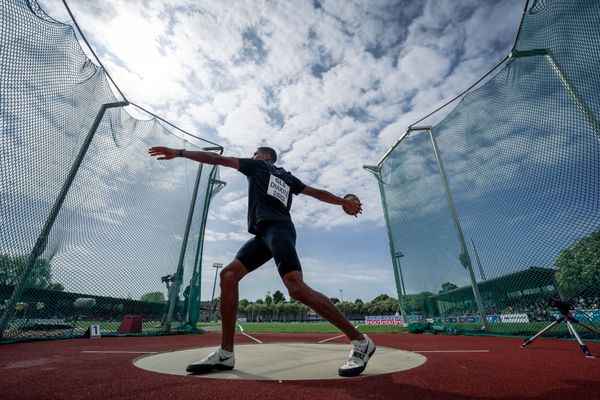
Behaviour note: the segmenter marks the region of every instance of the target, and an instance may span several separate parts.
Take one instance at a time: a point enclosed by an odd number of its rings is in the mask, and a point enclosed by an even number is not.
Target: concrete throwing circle
[[[138,358],[134,361],[134,365],[139,368],[155,372],[176,375],[188,375],[192,377],[216,379],[265,380],[300,380],[347,379],[339,377],[337,370],[347,359],[350,348],[349,344],[269,343],[271,344],[244,344],[235,346],[236,365],[232,371],[221,371],[198,375],[189,375],[185,370],[187,365],[202,359],[215,350],[215,347],[207,347],[181,350],[154,354]],[[426,358],[419,354],[391,348],[377,347],[376,351],[361,376],[371,376],[392,373],[412,369],[426,362]]]

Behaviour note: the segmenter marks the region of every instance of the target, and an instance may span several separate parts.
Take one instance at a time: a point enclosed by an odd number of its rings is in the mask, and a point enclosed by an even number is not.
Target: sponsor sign
[[[572,315],[583,323],[590,322],[600,322],[600,310],[596,309],[584,309],[580,310],[574,309],[576,310],[571,310]],[[556,319],[561,318],[562,314],[557,311],[550,311],[547,313]]]
[[[479,323],[480,321],[480,317],[478,316],[450,316],[445,318],[446,323],[447,322],[454,323]]]
[[[513,313],[511,314],[501,314],[501,322],[504,323],[526,323],[530,322],[529,319],[528,315],[524,313]]]
[[[386,316],[365,316],[365,325],[399,325],[403,324],[402,318],[400,316],[392,315]]]

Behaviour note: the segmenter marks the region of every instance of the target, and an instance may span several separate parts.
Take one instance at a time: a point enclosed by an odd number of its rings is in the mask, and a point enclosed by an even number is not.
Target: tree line
[[[28,257],[26,256],[13,256],[5,254],[0,254],[0,285],[8,285],[6,286],[16,285],[24,271]],[[50,290],[63,291],[65,287],[60,283],[52,282],[51,262],[42,258],[38,258],[34,264],[29,279],[28,286],[33,288]]]
[[[315,320],[321,319],[311,309],[293,299],[287,301],[282,293],[278,289],[273,295],[267,294],[264,299],[258,299],[252,302],[247,299],[240,300],[238,308],[238,316],[243,316],[250,320],[271,320],[282,321]],[[350,319],[363,319],[365,315],[393,315],[400,312],[399,300],[386,294],[381,294],[370,301],[366,302],[358,298],[353,301],[341,301],[335,297],[330,299],[343,314]],[[429,300],[430,292],[413,295],[407,295],[404,299],[406,313],[427,313],[432,311],[431,306],[426,304]]]
[[[578,239],[570,246],[562,250],[554,261],[556,288],[564,299],[578,298],[600,298],[600,228],[591,234]],[[296,315],[307,316],[311,313],[308,308],[292,299],[287,302],[283,293],[277,289],[273,294],[267,293],[264,299],[258,299],[252,302],[246,299],[241,300],[239,304],[239,313],[252,316],[274,316],[284,318]],[[360,299],[352,301],[341,301],[335,297],[331,299],[342,312],[348,316],[393,314],[399,311],[399,301],[383,293],[367,303]],[[39,289],[64,291],[63,283],[53,282],[51,262],[39,257],[35,262],[30,275],[28,286]],[[0,253],[0,285],[13,286],[18,282],[25,268],[27,256],[23,255],[17,256]],[[424,315],[436,315],[436,305],[431,303],[430,297],[434,294],[429,292],[406,295],[403,299],[406,314],[417,313]],[[162,291],[143,294],[140,300],[159,303],[166,301]],[[441,285],[440,293],[458,288],[453,283],[447,282]]]

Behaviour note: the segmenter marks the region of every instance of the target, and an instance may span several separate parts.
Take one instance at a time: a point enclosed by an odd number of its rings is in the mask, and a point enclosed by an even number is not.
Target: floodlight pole
[[[29,278],[34,265],[37,260],[46,249],[49,234],[64,202],[84,158],[95,134],[102,120],[107,109],[127,106],[129,103],[125,101],[103,104],[98,112],[96,117],[85,139],[61,189],[42,230],[26,262],[25,267],[16,284],[12,294],[5,306],[5,309],[0,320],[0,339],[2,339],[11,312],[14,308],[17,301],[26,289]]]
[[[471,261],[466,244],[452,195],[450,191],[447,176],[441,159],[439,153],[439,151],[433,130],[429,129],[428,131],[431,139],[434,153],[443,182],[448,203],[453,221],[461,248],[461,252],[459,259],[462,265],[468,270],[476,302],[484,330],[489,331],[489,326],[475,275],[473,269]]]
[[[223,267],[223,263],[213,263],[213,267],[215,268],[215,275],[212,293],[210,305],[211,307],[211,317],[215,317],[214,316],[216,312],[213,302],[214,304],[214,298],[216,286],[216,283],[218,275],[218,270]]]
[[[400,278],[401,272],[397,257],[392,235],[388,212],[387,209],[387,203],[381,179],[381,167],[375,166],[363,165],[363,169],[364,169],[370,172],[377,178],[383,209],[387,233],[391,256],[395,280],[399,304],[400,312],[403,323],[404,326],[408,326],[408,322],[406,318],[406,314],[404,308],[404,294],[403,283],[401,287]]]

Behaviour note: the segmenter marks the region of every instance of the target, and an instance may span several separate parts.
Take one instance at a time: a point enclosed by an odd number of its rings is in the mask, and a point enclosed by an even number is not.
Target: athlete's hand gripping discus
[[[346,201],[342,205],[343,210],[349,215],[353,215],[353,216],[357,217],[359,213],[362,213],[362,204],[357,196],[353,194],[347,194],[342,198]]]

